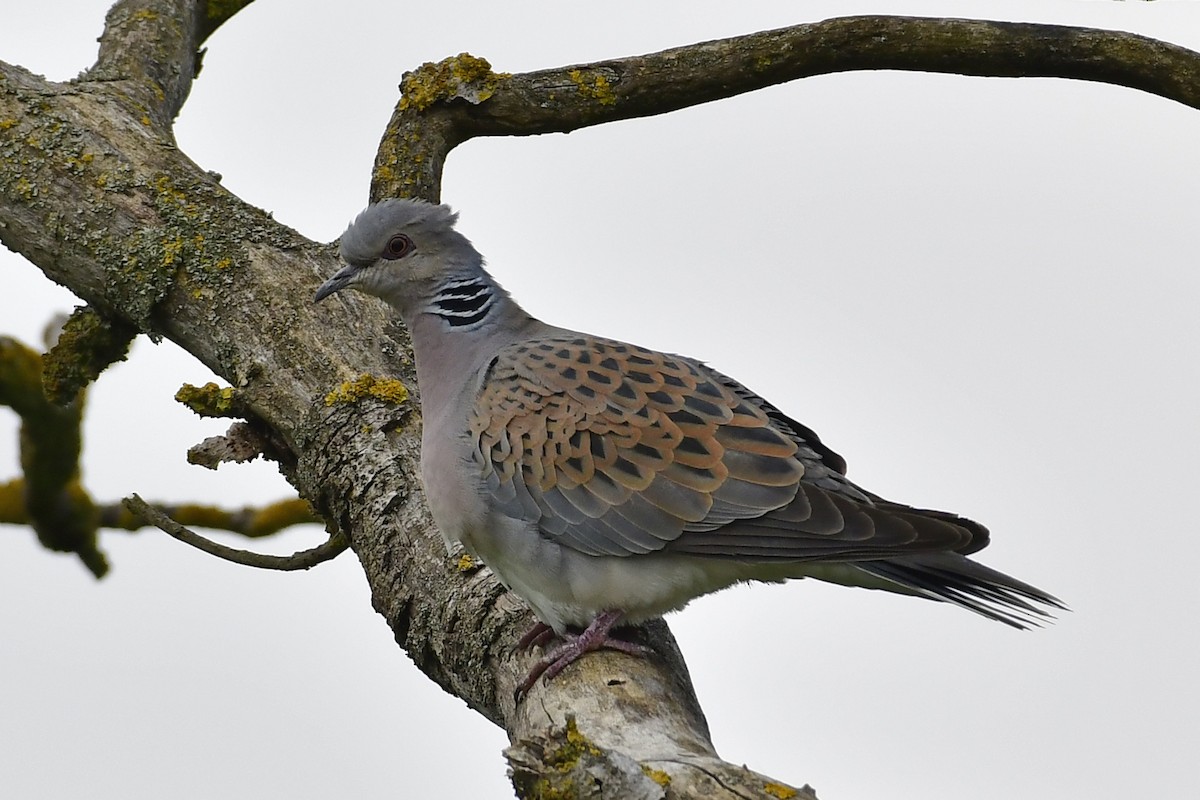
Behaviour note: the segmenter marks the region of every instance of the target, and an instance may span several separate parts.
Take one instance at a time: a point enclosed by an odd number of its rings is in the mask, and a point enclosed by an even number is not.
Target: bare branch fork
[[[798,790],[718,759],[680,654],[663,622],[648,625],[641,633],[660,657],[641,660],[605,653],[589,656],[518,706],[510,698],[529,663],[510,652],[529,615],[486,571],[448,560],[422,501],[416,474],[419,444],[417,407],[400,392],[365,392],[341,403],[337,390],[363,376],[386,376],[416,387],[404,331],[369,300],[351,296],[313,311],[312,290],[336,268],[333,254],[232,195],[173,146],[172,123],[188,94],[205,38],[244,4],[191,0],[121,0],[109,14],[97,63],[76,81],[58,85],[0,62],[0,239],[110,319],[176,342],[230,383],[244,411],[268,428],[281,471],[353,547],[371,584],[374,604],[421,670],[509,733],[515,786],[526,796],[540,786],[573,788],[581,796],[600,781],[630,797],[789,797]],[[1166,43],[1122,33],[1038,25],[857,16],[631,57],[519,75],[496,74],[485,61],[465,55],[411,72],[378,152],[371,196],[404,195],[438,199],[443,161],[452,147],[472,137],[560,131],[674,110],[803,77],[849,70],[902,69],[977,75],[1063,77],[1124,85],[1200,108],[1200,55]]]

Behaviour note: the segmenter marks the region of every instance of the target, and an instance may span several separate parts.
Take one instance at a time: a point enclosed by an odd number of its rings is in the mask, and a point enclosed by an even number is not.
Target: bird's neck
[[[504,310],[497,305],[508,299],[510,305],[515,305],[488,274],[481,272],[476,274],[453,278],[440,284],[421,310],[425,314],[437,317],[452,329],[458,328],[469,330],[488,322],[491,315]]]
[[[529,316],[487,273],[481,271],[449,276],[437,285],[405,315],[412,337],[423,410],[426,418],[451,404],[464,389],[464,381],[471,380],[484,365],[501,347],[529,336],[541,323]]]

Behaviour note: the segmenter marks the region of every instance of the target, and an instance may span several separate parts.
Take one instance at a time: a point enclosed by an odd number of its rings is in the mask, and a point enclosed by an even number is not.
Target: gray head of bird
[[[341,238],[339,252],[345,266],[319,287],[313,302],[318,302],[343,289],[351,288],[384,299],[403,313],[433,294],[448,280],[479,274],[482,270],[482,258],[467,239],[453,228],[458,216],[449,207],[411,199],[388,199],[369,206],[353,221]]]

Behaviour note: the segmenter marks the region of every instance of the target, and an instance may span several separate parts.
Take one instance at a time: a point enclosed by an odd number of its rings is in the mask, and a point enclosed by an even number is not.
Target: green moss
[[[62,405],[73,401],[82,389],[97,378],[103,370],[114,363],[125,360],[130,346],[136,335],[136,330],[126,324],[103,317],[91,307],[78,307],[64,325],[53,348],[42,357],[43,372],[42,377],[44,393],[51,402]]]
[[[404,75],[401,84],[402,97],[399,106],[402,110],[411,109],[422,111],[436,102],[459,98],[474,104],[482,103],[492,96],[501,82],[512,76],[506,73],[494,73],[488,60],[464,52],[435,63],[429,61]]]
[[[241,417],[241,407],[235,396],[235,390],[231,387],[220,388],[217,384],[210,382],[201,387],[185,383],[177,392],[174,399],[183,404],[202,417]]]
[[[568,77],[576,85],[578,93],[584,97],[597,100],[601,105],[616,105],[617,98],[607,77],[597,71],[574,69],[568,73]]]
[[[393,379],[381,379],[366,373],[353,381],[346,382],[328,393],[325,398],[325,406],[331,406],[338,403],[353,403],[365,397],[371,397],[393,404],[402,404],[408,397],[408,390],[401,381]]]

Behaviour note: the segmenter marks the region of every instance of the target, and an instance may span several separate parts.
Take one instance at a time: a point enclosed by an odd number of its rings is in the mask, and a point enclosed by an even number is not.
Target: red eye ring
[[[396,234],[389,239],[383,253],[383,257],[390,260],[400,259],[410,253],[415,248],[412,241],[406,234]]]

